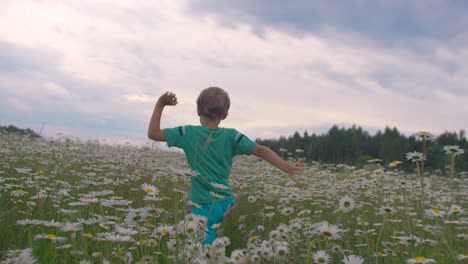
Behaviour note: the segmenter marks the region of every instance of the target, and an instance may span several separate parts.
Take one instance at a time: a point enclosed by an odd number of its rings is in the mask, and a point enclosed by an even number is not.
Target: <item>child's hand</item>
[[[161,106],[165,106],[169,105],[172,106],[177,104],[177,98],[175,94],[171,92],[167,92],[163,94],[158,98],[157,104]]]
[[[293,164],[290,164],[290,167],[288,171],[288,174],[291,179],[292,180],[297,183],[298,181],[296,176],[301,173],[303,172],[305,164],[305,159],[303,158],[299,159]]]

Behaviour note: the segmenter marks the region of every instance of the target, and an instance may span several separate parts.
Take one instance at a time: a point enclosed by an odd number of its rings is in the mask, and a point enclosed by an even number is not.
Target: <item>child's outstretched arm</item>
[[[302,172],[304,168],[304,164],[305,160],[303,158],[298,160],[293,164],[290,163],[284,160],[274,152],[268,147],[261,145],[257,144],[253,151],[253,155],[257,156],[267,161],[284,172],[288,174],[293,181],[298,182],[296,175]]]
[[[177,104],[177,98],[175,94],[171,92],[166,92],[160,96],[156,104],[149,124],[148,133],[148,137],[153,140],[158,141],[166,141],[163,130],[161,129],[160,124],[162,114],[164,107],[168,105],[172,106]]]

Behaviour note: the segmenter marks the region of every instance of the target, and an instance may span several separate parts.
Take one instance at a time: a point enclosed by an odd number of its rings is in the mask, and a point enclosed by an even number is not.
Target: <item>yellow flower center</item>
[[[56,237],[56,235],[54,234],[48,234],[47,237],[51,239],[57,238]]]
[[[146,191],[148,193],[153,193],[154,192],[153,189],[149,188],[147,188]]]
[[[426,260],[426,258],[422,256],[419,256],[415,257],[415,260],[418,261],[422,261]]]
[[[86,233],[86,235],[84,236],[89,237],[93,237],[93,234],[91,233]]]
[[[440,210],[438,209],[432,209],[433,212],[437,214],[440,214]]]
[[[163,233],[167,233],[169,230],[166,228],[162,228],[161,231]]]

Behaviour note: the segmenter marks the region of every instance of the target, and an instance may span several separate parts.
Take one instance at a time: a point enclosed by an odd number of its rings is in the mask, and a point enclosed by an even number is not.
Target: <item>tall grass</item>
[[[239,157],[235,159],[231,180],[236,196],[236,206],[226,218],[218,233],[219,240],[211,247],[202,247],[203,225],[195,225],[198,231],[189,230],[190,223],[200,221],[187,216],[185,201],[190,179],[190,172],[182,154],[175,152],[165,152],[152,147],[108,146],[93,142],[79,142],[62,139],[52,141],[0,134],[0,259],[5,263],[13,263],[20,258],[39,263],[293,263],[313,263],[319,261],[319,251],[327,256],[320,259],[330,263],[342,263],[344,258],[353,255],[364,259],[366,263],[398,263],[433,260],[438,263],[462,263],[468,252],[467,216],[466,212],[468,179],[460,177],[453,172],[451,178],[427,174],[407,173],[375,163],[361,168],[310,163],[297,185],[283,174],[268,164],[253,157]],[[145,183],[158,188],[158,194],[149,195],[140,187]]]

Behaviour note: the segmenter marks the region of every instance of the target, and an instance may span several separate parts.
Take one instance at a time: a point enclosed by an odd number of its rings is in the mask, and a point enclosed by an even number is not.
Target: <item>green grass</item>
[[[415,175],[373,164],[361,169],[318,164],[309,164],[298,184],[293,183],[288,177],[268,164],[253,157],[236,157],[231,178],[236,198],[236,206],[223,222],[219,235],[229,237],[230,244],[216,249],[198,248],[201,237],[195,238],[178,228],[173,236],[156,237],[154,231],[163,224],[174,226],[184,220],[187,213],[185,202],[190,180],[184,156],[179,153],[167,152],[148,147],[116,146],[101,145],[95,142],[75,142],[60,139],[53,142],[17,136],[0,134],[0,256],[0,260],[13,262],[13,251],[31,248],[33,258],[40,263],[125,263],[131,261],[145,263],[194,263],[196,257],[209,255],[211,263],[217,254],[229,258],[234,250],[240,249],[250,257],[250,262],[277,263],[314,263],[313,255],[320,250],[326,251],[332,263],[342,263],[344,256],[355,255],[363,257],[366,263],[401,263],[419,256],[441,263],[458,263],[458,256],[468,254],[467,231],[467,179],[448,179],[433,175],[424,175],[425,186],[424,196],[421,196],[420,179]],[[273,250],[286,246],[288,253],[283,257],[255,258],[256,252],[261,252],[261,244],[272,244]],[[102,237],[116,234],[119,226],[135,231],[126,242],[110,241]],[[325,221],[339,229],[337,238],[332,240],[318,231],[317,224]],[[145,191],[140,188],[144,182],[159,188],[158,200],[147,200]],[[346,196],[350,197],[356,206],[348,212],[339,210],[339,201]],[[68,223],[81,223],[81,228],[75,232],[63,230],[63,224]],[[25,220],[39,220],[36,224],[20,224]],[[167,247],[172,238],[175,243],[174,251]],[[114,201],[126,202],[122,205],[106,205]],[[287,229],[282,236],[274,236],[275,232]],[[429,214],[439,211],[443,213],[439,218]],[[457,205],[460,209],[454,214],[451,205]],[[64,238],[64,242],[51,240],[55,237]],[[137,212],[131,220],[130,211]],[[40,234],[50,239],[39,239]],[[49,226],[53,220],[58,226]],[[385,213],[385,205],[390,212]]]

